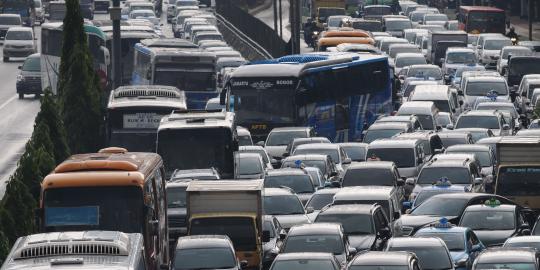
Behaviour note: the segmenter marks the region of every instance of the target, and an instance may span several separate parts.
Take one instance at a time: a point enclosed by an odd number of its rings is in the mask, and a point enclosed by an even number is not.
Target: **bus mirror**
[[[103,54],[104,60],[105,65],[108,66],[110,65],[110,53],[108,49],[104,46],[100,46],[100,50],[101,50]]]
[[[159,221],[154,219],[153,219],[149,221],[149,225],[151,229],[152,233],[152,234],[157,235],[159,231]]]

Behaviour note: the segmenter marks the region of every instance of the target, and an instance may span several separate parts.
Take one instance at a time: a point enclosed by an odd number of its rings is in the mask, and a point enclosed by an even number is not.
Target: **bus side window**
[[[145,233],[142,235],[145,235],[145,245],[146,253],[150,256],[155,255],[156,252],[155,247],[156,241],[155,243],[155,238],[152,231],[152,221],[155,220],[155,214],[157,210],[155,202],[155,188],[153,178],[145,182],[144,190],[145,206],[148,211],[145,217]]]
[[[159,228],[160,232],[158,233],[159,245],[161,255],[164,262],[168,260],[167,253],[165,252],[168,244],[168,240],[166,236],[168,235],[166,215],[166,200],[165,187],[162,170],[161,172],[162,167],[158,167],[155,172],[155,176],[154,177],[156,184],[157,199],[157,203],[159,210],[158,220],[159,222]]]

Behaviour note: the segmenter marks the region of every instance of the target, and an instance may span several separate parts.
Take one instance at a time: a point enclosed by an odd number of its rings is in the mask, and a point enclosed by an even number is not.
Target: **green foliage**
[[[8,211],[1,207],[0,208],[0,229],[1,227],[3,233],[7,239],[9,245],[14,242],[17,238],[15,237],[16,233],[15,229],[15,225],[14,221],[12,217]]]
[[[12,245],[18,237],[24,236],[32,233],[35,231],[34,222],[34,209],[38,205],[30,193],[27,187],[15,173],[10,179],[7,185],[5,194],[2,202],[2,206],[9,214],[13,220],[13,224],[11,228],[13,231],[7,231],[7,237]],[[3,229],[9,228],[3,224]]]
[[[94,152],[102,146],[102,141],[103,113],[101,109],[101,90],[98,78],[93,68],[93,61],[86,40],[80,8],[77,0],[66,0],[66,16],[64,19],[64,34],[58,90],[60,98],[60,104],[62,119],[66,130],[68,146],[72,153],[79,153]]]
[[[0,226],[0,265],[2,265],[10,250],[9,240],[7,239]]]
[[[49,134],[53,145],[53,149],[51,153],[54,157],[55,163],[58,164],[65,160],[69,155],[70,152],[68,147],[66,138],[67,138],[63,123],[61,117],[60,112],[58,108],[58,104],[49,88],[45,90],[44,95],[41,100],[41,106],[40,111],[37,115],[35,121],[35,127],[40,123],[44,123],[48,126],[49,130]]]

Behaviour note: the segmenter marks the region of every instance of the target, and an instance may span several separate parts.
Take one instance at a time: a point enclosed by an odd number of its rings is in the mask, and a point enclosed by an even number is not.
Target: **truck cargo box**
[[[514,163],[512,164],[521,163],[524,165],[529,164],[540,164],[540,138],[532,137],[519,137],[511,136],[509,137],[502,137],[500,141],[497,144],[497,161],[499,165]]]

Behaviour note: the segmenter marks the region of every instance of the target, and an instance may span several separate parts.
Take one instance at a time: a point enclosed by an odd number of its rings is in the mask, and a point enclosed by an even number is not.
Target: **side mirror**
[[[391,237],[391,232],[389,228],[388,227],[384,227],[379,230],[380,237],[381,236],[383,238],[387,238]]]
[[[171,269],[170,268],[168,264],[160,264],[160,267],[159,268],[163,270]]]
[[[399,211],[395,212],[393,214],[393,219],[395,220],[399,219],[401,215]]]
[[[510,129],[510,126],[508,124],[504,124],[502,128],[504,131],[505,129],[505,131]]]
[[[396,182],[396,185],[399,186],[403,186],[405,184],[406,178],[402,177],[400,178],[398,178]]]
[[[464,94],[462,90],[458,90],[458,95],[463,96]],[[460,105],[463,105],[464,101],[463,103],[463,100],[458,101],[460,102]]]
[[[403,75],[399,75],[398,78],[400,80],[405,80],[405,76]]]
[[[157,220],[150,220],[149,223],[151,229],[153,234],[158,234],[159,230],[159,221]]]
[[[352,160],[349,158],[345,158],[347,159],[343,160],[342,164],[351,164]]]
[[[413,178],[408,178],[405,182],[406,185],[415,185],[415,179]]]
[[[351,256],[353,256],[358,252],[356,248],[352,247],[350,247],[349,246],[348,251]]]
[[[447,124],[446,127],[446,129],[451,130],[453,130],[454,129],[454,125],[452,124]]]
[[[476,178],[473,180],[473,184],[475,185],[479,185],[483,184],[483,178]]]
[[[336,177],[340,174],[338,172],[334,171],[330,173],[330,177]]]
[[[458,102],[460,106],[463,106],[464,102],[463,100],[459,100]],[[461,95],[463,95],[463,92],[461,91],[459,91],[458,92],[459,95],[459,92],[461,92]]]
[[[265,142],[263,141],[259,141],[255,144],[258,146],[264,147],[265,146]]]
[[[454,263],[455,268],[465,268],[467,265],[467,259],[463,258],[464,259],[461,259]]]
[[[18,66],[18,69],[21,70],[22,68],[22,66]]]
[[[282,240],[284,240],[286,238],[287,234],[285,230],[281,230],[279,234],[279,238]]]
[[[423,158],[419,157],[418,159],[417,157],[417,164],[422,164],[424,162]]]
[[[477,244],[478,245],[473,245],[471,249],[471,252],[478,252],[482,250],[483,249],[481,245]]]
[[[307,207],[306,209],[306,213],[309,214],[313,213],[314,212],[314,208],[312,207]]]
[[[402,204],[402,208],[407,209],[411,209],[412,207],[412,202],[408,201],[403,201]]]
[[[286,152],[285,153],[284,152],[282,156],[284,157],[286,157],[290,156],[290,153]]]
[[[242,260],[241,262],[240,260],[240,265],[241,269],[246,269],[248,265],[248,261],[246,260]]]
[[[270,241],[271,237],[270,236],[270,231],[263,231],[262,236],[262,240],[261,238],[262,242],[264,242],[265,243]]]

